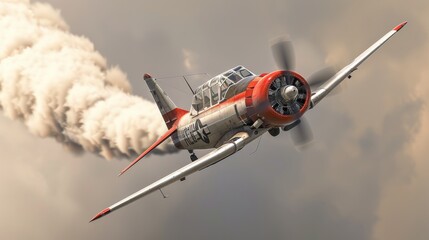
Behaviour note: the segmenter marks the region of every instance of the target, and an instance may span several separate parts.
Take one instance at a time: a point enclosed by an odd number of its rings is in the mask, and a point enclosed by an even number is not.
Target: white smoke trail
[[[74,151],[84,150],[98,153],[109,160],[114,156],[129,156],[136,152],[140,153],[159,137],[167,129],[156,107],[153,103],[131,94],[131,88],[126,76],[118,67],[108,68],[106,61],[94,48],[93,44],[86,38],[73,35],[68,31],[68,27],[57,10],[53,9],[50,5],[19,0],[11,1],[2,0],[0,4],[0,107],[6,116],[13,119],[22,119],[33,134],[42,137],[53,137]],[[173,152],[175,148],[170,144],[164,144],[158,148],[157,153]]]

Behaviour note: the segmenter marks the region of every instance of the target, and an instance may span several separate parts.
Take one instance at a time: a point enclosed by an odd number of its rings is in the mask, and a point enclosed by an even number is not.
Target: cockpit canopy
[[[192,103],[191,111],[190,111],[192,115],[196,115],[199,112],[219,103],[226,99],[226,93],[229,87],[237,83],[243,79],[249,77],[256,76],[254,74],[242,66],[238,66],[214,77],[196,89],[195,92]]]

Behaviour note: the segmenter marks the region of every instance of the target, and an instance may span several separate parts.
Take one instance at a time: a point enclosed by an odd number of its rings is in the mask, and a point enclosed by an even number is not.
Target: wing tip
[[[117,176],[120,177],[122,175],[133,166],[136,162],[140,160],[141,159],[137,159],[135,160],[120,172]]]
[[[97,219],[102,217],[106,215],[111,212],[111,209],[110,208],[106,208],[104,209],[93,217],[89,222],[91,222],[97,220]]]
[[[152,77],[150,74],[146,73],[145,73],[143,77],[144,80],[151,79]]]
[[[398,31],[402,28],[407,24],[407,21],[405,21],[403,22],[395,27],[394,29],[393,27],[393,30]]]

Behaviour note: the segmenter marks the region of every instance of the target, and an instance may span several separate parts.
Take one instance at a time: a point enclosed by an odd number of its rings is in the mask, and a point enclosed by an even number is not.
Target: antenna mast
[[[195,95],[195,92],[190,85],[186,78],[186,76],[183,76],[184,79],[189,88],[193,95],[194,93]]]

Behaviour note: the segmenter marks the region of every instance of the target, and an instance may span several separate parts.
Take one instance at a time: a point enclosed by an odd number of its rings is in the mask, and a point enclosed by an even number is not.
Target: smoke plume
[[[155,104],[131,94],[131,87],[124,73],[117,67],[108,67],[105,59],[94,49],[94,45],[87,39],[70,33],[67,25],[57,10],[53,9],[51,5],[22,1],[0,1],[0,107],[6,116],[12,119],[22,119],[32,134],[42,137],[52,137],[75,152],[90,151],[109,159],[115,156],[129,156],[143,151],[165,131],[165,125]],[[164,144],[158,148],[157,153],[164,153],[174,151],[172,144]]]

